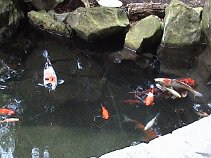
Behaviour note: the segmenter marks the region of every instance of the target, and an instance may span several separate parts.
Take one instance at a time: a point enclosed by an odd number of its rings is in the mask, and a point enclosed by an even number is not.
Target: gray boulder
[[[151,15],[141,20],[133,27],[132,27],[126,35],[125,42],[125,47],[127,47],[134,50],[138,50],[139,48],[144,46],[146,44],[151,44],[151,45],[155,44],[155,42],[161,39],[162,33],[162,28],[160,20],[157,16]]]
[[[191,7],[190,7],[181,1],[177,0],[173,0],[166,8],[165,10],[164,27],[164,31],[162,39],[162,45],[167,46],[180,47],[192,45],[197,44],[199,43],[201,35],[201,21],[199,12],[195,9]]]
[[[0,43],[2,42],[11,36],[15,32],[21,18],[23,18],[23,14],[18,8],[15,3],[11,0],[5,0],[7,1],[1,0],[0,3],[0,21]]]
[[[211,47],[211,27],[210,29],[211,23],[210,17],[211,13],[211,0],[209,0],[205,3],[204,8],[202,14],[202,30],[205,35],[206,38],[210,47]]]
[[[79,8],[77,9],[69,15],[66,21],[79,37],[87,41],[89,41],[97,39],[102,39],[111,35],[119,32],[124,29],[129,25],[129,21],[126,14],[122,9],[116,8],[115,8],[93,7],[91,8]]]
[[[200,18],[201,8],[193,8],[187,5],[182,2],[177,0],[173,0],[167,7],[165,11],[166,15],[164,19],[164,30],[160,48],[158,51],[158,54],[161,60],[161,71],[165,73],[171,74],[175,74],[179,76],[183,76],[193,69],[197,64],[197,59],[200,53],[198,47],[199,42],[200,44],[201,32],[201,20]]]
[[[39,12],[33,11],[29,11],[27,15],[31,23],[37,27],[45,30],[49,32],[57,34],[62,35],[69,37],[72,31],[71,32],[71,28],[67,27],[69,26],[67,25],[61,21],[56,21],[52,15],[45,11],[37,11]]]

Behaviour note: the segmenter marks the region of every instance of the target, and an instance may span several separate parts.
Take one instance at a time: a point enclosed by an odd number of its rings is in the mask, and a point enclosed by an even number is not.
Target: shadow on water
[[[9,78],[5,78],[0,84],[6,87],[1,89],[2,107],[8,107],[16,111],[16,115],[21,121],[17,123],[8,123],[7,127],[11,127],[9,130],[12,134],[9,139],[7,135],[2,132],[1,139],[1,155],[5,152],[11,150],[3,147],[2,143],[5,138],[13,143],[14,147],[10,153],[15,157],[31,157],[32,152],[39,151],[39,156],[36,152],[33,157],[42,157],[48,151],[51,157],[60,157],[67,158],[71,157],[80,158],[95,156],[99,156],[105,153],[131,145],[145,141],[145,134],[136,127],[134,123],[125,122],[124,115],[145,125],[150,120],[158,113],[161,113],[154,128],[158,134],[163,135],[170,132],[175,129],[188,124],[198,119],[198,116],[193,112],[192,107],[193,103],[189,97],[177,100],[156,98],[154,106],[146,107],[143,103],[131,104],[126,104],[121,101],[132,97],[128,92],[133,91],[138,85],[142,86],[149,82],[144,81],[139,84],[137,82],[136,71],[121,75],[113,73],[108,75],[103,61],[106,53],[111,52],[111,46],[106,41],[96,44],[100,47],[95,47],[96,43],[89,44],[76,40],[48,36],[41,32],[36,32],[30,29],[15,38],[13,42],[3,46],[0,53],[4,62],[10,69]],[[64,84],[58,86],[56,91],[49,92],[45,88],[38,86],[38,83],[42,83],[44,62],[46,62],[40,53],[45,49],[49,52],[51,61],[59,79],[64,79]],[[108,110],[110,114],[110,119],[106,120],[100,117],[101,111],[101,105],[105,106]],[[24,45],[23,49],[16,49],[15,42],[24,40],[31,44],[28,46]],[[122,40],[114,47],[117,51],[121,48]],[[24,58],[20,56],[21,52],[25,52]],[[134,78],[135,82],[133,83],[131,78]],[[2,72],[1,77],[6,73]]]

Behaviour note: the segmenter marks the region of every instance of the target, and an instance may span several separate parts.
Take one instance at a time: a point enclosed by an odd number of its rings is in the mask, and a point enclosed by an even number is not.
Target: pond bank
[[[211,157],[211,134],[210,136],[211,130],[211,116],[209,116],[184,127],[176,130],[169,134],[160,137],[151,141],[147,144],[146,143],[142,143],[138,145],[132,146],[119,150],[114,151],[101,156],[100,158],[119,158],[117,157],[126,158],[135,158],[139,157],[150,158],[154,157],[159,158],[170,158],[168,157],[175,158],[173,157],[178,158],[190,157],[194,158]]]

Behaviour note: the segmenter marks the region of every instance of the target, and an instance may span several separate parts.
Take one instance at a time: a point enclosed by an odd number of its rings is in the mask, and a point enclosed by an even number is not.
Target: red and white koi
[[[43,84],[40,83],[37,85],[42,86],[43,86],[49,90],[49,91],[54,90],[55,90],[58,84],[60,84],[64,83],[64,80],[59,80],[58,81],[57,76],[52,66],[51,62],[49,58],[48,53],[45,49],[42,54],[46,59],[47,60],[44,67],[43,83]]]
[[[203,95],[199,92],[193,89],[192,87],[185,83],[177,80],[177,79],[161,78],[155,78],[155,80],[154,78],[155,82],[160,83],[158,84],[163,85],[165,86],[174,88],[183,89],[190,91],[192,94],[193,92],[194,98],[195,96],[199,97],[202,97]]]

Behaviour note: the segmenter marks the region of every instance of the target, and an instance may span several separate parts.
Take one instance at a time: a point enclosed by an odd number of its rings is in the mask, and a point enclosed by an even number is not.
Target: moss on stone
[[[156,16],[151,15],[141,20],[127,33],[125,41],[125,46],[130,48],[136,50],[142,45],[143,41],[148,39],[155,38],[161,38],[161,32],[162,32],[161,28],[161,24],[159,18]]]

